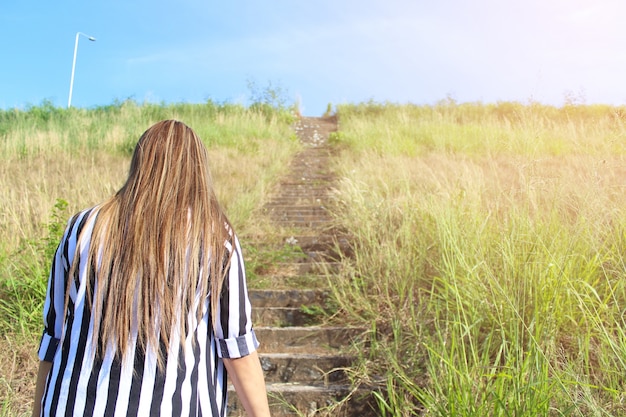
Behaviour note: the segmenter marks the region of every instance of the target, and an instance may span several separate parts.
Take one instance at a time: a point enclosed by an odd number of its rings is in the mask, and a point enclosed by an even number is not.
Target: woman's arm
[[[269,408],[263,373],[259,360],[258,353],[255,351],[250,354],[237,359],[223,359],[226,368],[235,388],[239,398],[249,416],[256,417],[265,417],[270,416]]]
[[[46,382],[49,373],[53,363],[45,361],[40,361],[36,384],[35,394],[33,408],[33,417],[39,417],[41,414],[41,404]]]

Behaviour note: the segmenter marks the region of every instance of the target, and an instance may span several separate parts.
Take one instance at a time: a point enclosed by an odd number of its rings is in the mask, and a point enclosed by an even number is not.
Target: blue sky
[[[97,38],[96,43],[80,36],[72,99],[72,106],[93,107],[131,98],[139,102],[201,102],[209,100],[247,103],[250,97],[249,80],[262,89],[270,84],[281,87],[289,102],[300,101],[304,115],[321,115],[328,104],[355,103],[367,100],[432,104],[449,97],[461,102],[536,101],[560,106],[567,97],[586,103],[626,104],[626,24],[626,2],[619,0],[392,0],[244,1],[219,2],[211,0],[60,0],[56,2],[40,0],[4,1],[0,5],[0,108],[22,108],[49,100],[63,108],[67,105],[75,37],[79,31]]]

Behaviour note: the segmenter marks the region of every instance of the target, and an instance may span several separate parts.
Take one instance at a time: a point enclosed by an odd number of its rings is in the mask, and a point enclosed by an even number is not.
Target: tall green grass
[[[332,280],[336,301],[351,319],[373,328],[371,348],[363,363],[371,377],[383,376],[387,390],[378,396],[382,416],[410,416],[419,413],[430,416],[626,416],[626,334],[624,316],[626,301],[626,195],[623,109],[604,106],[572,106],[565,108],[509,103],[490,105],[444,102],[434,106],[357,105],[338,108],[341,131],[335,138],[346,149],[336,167],[342,178],[336,217],[352,237],[354,257],[343,260],[343,276]]]

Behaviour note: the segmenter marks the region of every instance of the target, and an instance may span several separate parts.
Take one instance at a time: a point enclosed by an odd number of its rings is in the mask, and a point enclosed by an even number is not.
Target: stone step
[[[307,202],[310,204],[321,204],[332,200],[335,197],[328,190],[312,193],[296,189],[291,192],[275,196],[266,203],[266,205],[279,204],[288,205],[292,205],[307,204],[301,201]]]
[[[293,289],[287,290],[265,289],[249,290],[250,300],[254,309],[265,307],[295,307],[299,308],[303,305],[319,305],[323,304],[328,295],[328,291],[315,289]]]
[[[306,326],[318,324],[321,322],[324,316],[322,311],[317,314],[312,314],[301,308],[295,307],[264,307],[252,309],[252,320],[255,326],[269,326],[276,327],[299,326]]]
[[[308,251],[308,250],[304,252],[310,259],[319,263],[323,263],[331,261],[336,261],[341,258],[335,253],[328,251]]]
[[[309,180],[305,177],[301,176],[297,177],[291,177],[282,179],[277,185],[278,189],[274,195],[283,195],[292,193],[295,191],[307,190],[309,192],[314,194],[328,192],[336,182],[336,180],[324,180],[319,178],[314,181]]]
[[[307,148],[300,152],[296,154],[290,165],[296,169],[306,169],[307,166],[317,165],[321,164],[327,166],[331,150],[327,147],[322,146],[318,146],[313,149]]]
[[[322,182],[332,182],[337,181],[338,176],[325,172],[321,172],[325,169],[323,166],[325,161],[318,161],[322,163],[315,163],[315,165],[311,165],[302,170],[297,167],[292,166],[291,173],[288,175],[279,179],[279,184],[288,184],[295,180],[298,181],[302,178],[309,178],[307,177],[315,178]],[[303,164],[302,160],[300,163]]]
[[[284,247],[285,243],[289,243],[298,246],[304,252],[319,252],[328,251],[335,252],[339,246],[339,248],[350,248],[350,241],[345,236],[341,236],[338,231],[337,234],[333,236],[329,235],[319,235],[302,234],[308,231],[297,231],[300,233],[289,236],[279,243],[272,245],[264,244],[263,242],[250,240],[247,243],[251,246],[259,248],[263,247],[268,248],[271,250],[279,250]]]
[[[309,239],[297,236],[293,237],[297,243],[296,244],[301,248],[304,253],[319,252],[324,252],[328,255],[325,258],[329,260],[338,260],[337,254],[340,253],[346,255],[351,254],[354,249],[347,238],[343,236],[338,235],[334,237],[326,239]]]
[[[312,193],[316,194],[320,192],[328,192],[331,184],[335,183],[332,181],[320,181],[319,179],[315,181],[307,180],[305,176],[304,178],[292,178],[287,180],[283,180],[280,184],[280,192],[276,195],[288,195],[305,190],[308,193]]]
[[[330,217],[327,219],[308,218],[296,219],[287,218],[276,216],[277,217],[272,216],[274,221],[277,225],[285,227],[304,228],[321,228],[330,224],[332,219]]]
[[[272,218],[288,217],[299,218],[310,220],[331,220],[333,218],[326,207],[319,207],[315,208],[302,206],[303,207],[294,206],[289,208],[281,207],[273,208],[275,207],[267,207],[264,213]]]
[[[307,149],[307,151],[303,151],[306,152],[310,152],[314,154],[317,153],[324,153],[324,152],[328,153],[332,151],[332,148],[324,143],[325,144],[320,144],[313,149]],[[306,139],[305,141],[302,142],[306,142]],[[303,152],[299,152],[302,153],[304,153]]]
[[[296,194],[288,195],[284,195],[275,197],[267,203],[264,207],[265,211],[266,210],[273,208],[277,206],[295,206],[316,205],[320,206],[324,204],[324,202],[331,198],[326,194],[321,193],[316,195],[311,195],[308,193],[303,195],[298,193]]]
[[[249,281],[249,288],[251,289],[255,288],[260,289],[271,288],[279,290],[282,289],[305,288],[317,288],[326,287],[328,283],[327,278],[321,275],[287,275],[283,270],[282,275],[265,275],[255,276],[253,281]]]
[[[353,344],[364,339],[366,335],[366,329],[358,327],[330,326],[310,326],[308,327],[287,327],[283,328],[275,327],[256,327],[255,332],[261,344],[259,349],[259,353],[297,353],[322,354],[335,354],[341,349],[345,349],[349,347]]]
[[[291,417],[295,416],[304,417],[347,417],[351,416],[366,417],[379,417],[381,412],[377,411],[375,398],[373,394],[374,390],[365,388],[356,390],[346,384],[332,385],[309,385],[293,383],[270,383],[266,385],[269,397],[271,416],[276,417]],[[229,400],[228,417],[242,417],[247,415],[231,386],[229,392]]]
[[[273,275],[278,276],[293,276],[297,275],[299,276],[320,274],[331,273],[335,273],[339,271],[341,267],[341,262],[319,262],[309,260],[305,262],[277,263],[275,264],[276,270],[282,272]]]
[[[295,185],[291,187],[284,189],[279,193],[270,198],[270,201],[274,201],[282,199],[304,198],[313,199],[318,199],[333,197],[333,195],[330,184],[319,187],[314,187],[310,185],[306,186],[302,185]]]
[[[301,218],[309,220],[332,220],[332,217],[326,207],[319,207],[315,208],[307,207],[302,207],[294,206],[296,207],[286,208],[282,207],[274,208],[270,207],[266,209],[266,214],[273,218],[288,217],[297,218]]]
[[[309,170],[307,171],[301,171],[296,174],[281,179],[280,185],[281,187],[280,192],[295,185],[300,186],[305,185],[319,187],[327,187],[331,184],[335,184],[337,181],[337,176],[321,174],[316,170]]]
[[[334,219],[329,215],[302,215],[286,213],[271,213],[270,217],[274,222],[291,227],[298,227],[302,228],[313,227],[317,227],[330,224]]]
[[[328,210],[334,203],[327,197],[323,198],[309,199],[309,196],[292,196],[288,197],[284,197],[280,199],[275,199],[265,204],[262,210],[263,214],[268,212],[286,208],[298,209],[303,210],[315,207],[315,210],[323,209]]]
[[[333,198],[335,197],[328,195],[319,195],[312,196],[309,194],[297,194],[293,194],[277,197],[266,203],[263,208],[264,212],[274,209],[274,210],[282,208],[290,208],[305,209],[311,207],[323,208],[327,210],[335,204]]]
[[[274,201],[282,199],[299,198],[314,198],[323,201],[327,199],[334,198],[335,194],[332,190],[330,184],[326,185],[319,189],[308,189],[312,186],[304,184],[305,185],[299,184],[301,185],[294,185],[287,188],[280,193],[273,196],[269,201]]]
[[[333,224],[333,218],[327,209],[335,202],[333,188],[338,178],[330,172],[329,165],[334,149],[327,144],[327,132],[336,130],[336,119],[305,119],[296,124],[296,131],[304,147],[291,161],[290,174],[277,184],[276,193],[264,207],[263,212],[276,224],[293,234],[286,242],[297,245],[306,256],[306,260],[273,264],[263,270],[263,275],[255,275],[252,285],[271,289],[251,289],[250,293],[256,334],[261,344],[259,351],[261,363],[265,375],[273,416],[364,417],[377,416],[376,402],[371,389],[353,389],[350,385],[347,370],[355,360],[347,354],[352,345],[367,346],[367,329],[332,325],[327,322],[323,325],[312,325],[312,320],[325,318],[324,310],[328,304],[328,275],[340,270],[337,253],[344,253],[344,247],[349,249],[349,242],[340,236]],[[235,395],[231,395],[229,416],[236,417],[245,415]]]
[[[326,201],[332,200],[335,196],[327,190],[314,193],[301,192],[301,190],[293,190],[293,192],[283,194],[274,196],[267,204],[281,203],[287,205],[293,204],[297,205],[300,200],[304,201],[308,201],[313,204],[321,204]]]
[[[297,245],[304,251],[316,251],[333,250],[336,245],[336,239],[334,236],[306,235],[295,235],[291,236],[292,240]]]
[[[324,214],[328,213],[328,209],[323,205],[318,203],[312,204],[291,204],[273,203],[269,203],[265,205],[265,212],[285,212],[289,213],[294,212],[310,214],[314,214],[319,213]]]
[[[291,165],[298,169],[303,165],[301,162],[304,161],[310,165],[316,163],[322,163],[327,166],[329,157],[332,151],[329,147],[325,146],[317,146],[312,148],[308,147],[304,150],[296,154]]]
[[[280,191],[278,195],[282,194],[282,193],[300,189],[306,189],[310,191],[320,191],[324,189],[328,190],[332,184],[335,184],[336,180],[332,178],[312,175],[310,176],[306,176],[292,177],[284,179],[280,182]]]
[[[279,382],[284,383],[295,382],[311,384],[321,384],[326,385],[331,384],[348,383],[348,378],[345,370],[354,363],[354,358],[350,356],[342,355],[287,354],[283,353],[268,353],[260,355],[261,365],[264,371],[265,379],[266,383],[274,383]]]

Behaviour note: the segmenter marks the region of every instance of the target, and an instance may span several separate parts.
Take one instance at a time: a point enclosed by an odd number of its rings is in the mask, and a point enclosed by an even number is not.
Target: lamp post
[[[94,37],[87,35],[81,32],[77,32],[76,34],[74,51],[72,68],[70,86],[69,92],[68,105],[67,107],[70,108],[71,107],[71,103],[73,86],[75,70],[76,61],[77,53],[78,48],[79,36],[82,35],[86,37],[91,41],[97,41]]]

